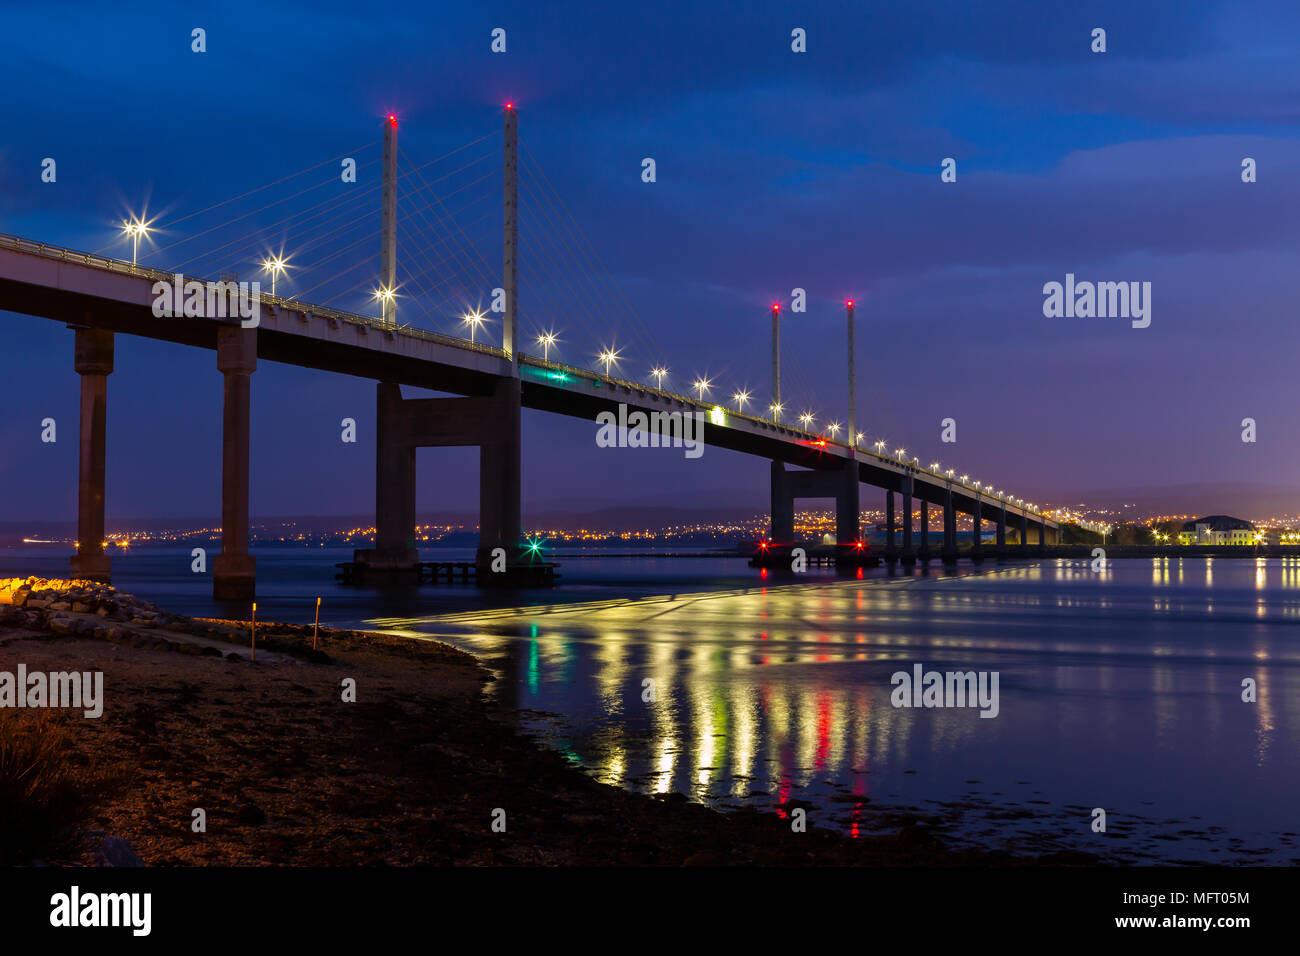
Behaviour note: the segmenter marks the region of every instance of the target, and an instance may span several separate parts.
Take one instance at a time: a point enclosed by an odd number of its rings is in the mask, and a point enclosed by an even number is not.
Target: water
[[[650,793],[676,791],[723,808],[750,805],[789,809],[788,799],[807,801],[811,821],[856,835],[898,828],[901,814],[930,819],[951,842],[1042,852],[1083,849],[1122,862],[1300,862],[1300,747],[1300,560],[1158,559],[1116,561],[1099,574],[1083,562],[1049,561],[996,565],[955,575],[868,571],[861,581],[811,574],[796,585],[763,577],[737,559],[613,557],[564,560],[562,588],[511,596],[444,586],[361,591],[332,584],[332,564],[351,556],[339,549],[259,549],[259,617],[309,621],[317,594],[324,595],[323,623],[439,638],[476,653],[501,676],[488,691],[524,713],[528,727],[600,780]],[[188,551],[157,549],[115,558],[115,584],[178,611],[203,615],[245,613],[210,601],[210,581],[188,573]],[[1000,715],[984,720],[975,709],[903,709],[890,706],[891,675],[917,664],[940,671],[997,671]],[[0,550],[0,573],[60,573],[67,556]],[[1093,808],[1107,810],[1107,832],[1092,832]],[[1257,683],[1258,702],[1242,702],[1243,678]]]

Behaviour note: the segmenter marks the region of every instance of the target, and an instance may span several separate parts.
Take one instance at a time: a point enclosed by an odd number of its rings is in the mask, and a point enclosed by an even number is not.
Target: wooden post
[[[253,601],[252,606],[251,629],[250,628],[251,641],[251,661],[255,663],[256,631],[256,614],[257,604]]]
[[[315,619],[313,635],[313,650],[317,649],[317,643],[319,623],[319,617],[321,602],[321,598],[318,596],[316,603]]]

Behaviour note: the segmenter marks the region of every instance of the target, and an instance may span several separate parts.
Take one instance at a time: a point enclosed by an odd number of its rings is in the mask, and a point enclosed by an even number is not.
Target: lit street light
[[[554,345],[558,340],[552,330],[538,335],[536,341],[543,349],[543,358],[544,362],[549,361],[549,348]]]
[[[598,355],[598,361],[604,364],[605,368],[605,373],[608,377],[610,373],[611,366],[616,365],[620,357],[620,351],[607,347]]]
[[[473,312],[462,317],[462,323],[470,326],[471,344],[475,343],[475,334],[478,327],[484,323],[485,319],[485,315],[480,312]]]
[[[285,272],[287,268],[287,264],[286,260],[280,257],[266,258],[262,263],[263,271],[269,273],[271,276],[272,287],[271,292],[272,296],[276,296],[276,281],[279,274]]]
[[[135,218],[123,221],[123,232],[132,238],[133,248],[133,256],[132,263],[134,267],[137,263],[139,242],[142,237],[147,239],[149,232],[149,223]]]

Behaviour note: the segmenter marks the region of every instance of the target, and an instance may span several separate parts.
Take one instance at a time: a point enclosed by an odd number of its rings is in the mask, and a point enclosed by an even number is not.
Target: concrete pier
[[[928,561],[930,557],[929,542],[928,503],[926,499],[922,498],[920,502],[920,544],[918,556],[922,562]]]
[[[771,465],[771,540],[775,545],[788,546],[795,544],[794,516],[795,502],[801,498],[834,498],[836,503],[837,544],[850,549],[860,541],[860,505],[858,472],[856,462],[847,460],[842,467],[838,466],[821,470],[787,470],[783,462],[773,461]]]
[[[105,523],[107,376],[112,373],[114,364],[114,332],[99,329],[75,328],[74,367],[81,381],[79,450],[78,509],[78,551],[70,560],[71,577],[108,583],[110,579],[111,558],[104,551]]]
[[[897,560],[897,553],[894,542],[895,534],[894,494],[892,490],[886,490],[886,533],[885,556],[886,561],[892,562]]]
[[[999,559],[1004,558],[1006,554],[1006,513],[1005,500],[1000,503],[1000,508],[997,526],[996,549],[996,554]]]
[[[213,560],[213,597],[222,600],[251,600],[255,594],[255,559],[248,554],[250,501],[251,374],[257,369],[257,330],[252,328],[224,327],[218,330],[217,362],[223,378],[222,523],[222,551]]]
[[[945,488],[944,523],[944,540],[942,558],[945,564],[955,563],[958,556],[956,538],[956,519],[951,486],[949,483]]]
[[[915,564],[915,554],[913,548],[912,524],[913,480],[910,476],[905,476],[902,480],[902,544],[901,557],[903,565]]]

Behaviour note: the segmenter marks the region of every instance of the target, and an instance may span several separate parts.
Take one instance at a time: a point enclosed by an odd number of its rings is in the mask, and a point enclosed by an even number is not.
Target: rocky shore
[[[49,841],[27,861],[53,865],[746,865],[954,865],[1028,862],[1002,854],[950,850],[919,821],[900,819],[896,833],[854,840],[818,827],[811,817],[806,832],[797,832],[785,814],[744,810],[722,814],[673,794],[652,799],[597,782],[517,729],[515,713],[497,708],[480,692],[491,676],[471,656],[441,643],[322,628],[314,648],[312,627],[258,624],[255,662],[248,622],[187,619],[98,583],[0,579],[0,672],[23,662],[28,671],[103,671],[105,705],[99,720],[59,712],[62,758],[83,776],[86,793],[76,818],[57,821]],[[30,712],[0,711],[0,718],[15,719]]]

